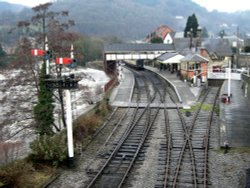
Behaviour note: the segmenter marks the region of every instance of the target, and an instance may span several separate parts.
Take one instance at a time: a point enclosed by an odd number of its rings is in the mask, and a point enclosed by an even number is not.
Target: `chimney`
[[[197,48],[201,47],[202,43],[202,27],[200,26],[198,26],[197,31]]]

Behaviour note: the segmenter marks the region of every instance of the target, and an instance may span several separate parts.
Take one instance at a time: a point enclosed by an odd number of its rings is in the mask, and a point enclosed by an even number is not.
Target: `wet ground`
[[[241,88],[241,81],[232,80],[231,85],[231,92],[232,96],[230,99],[230,103],[220,103],[221,126],[221,145],[223,145],[224,141],[228,141],[230,146],[235,147],[250,147],[250,105],[249,105],[247,100],[244,96],[243,90]],[[221,90],[221,94],[227,94],[228,92],[228,83],[226,80],[223,85]]]

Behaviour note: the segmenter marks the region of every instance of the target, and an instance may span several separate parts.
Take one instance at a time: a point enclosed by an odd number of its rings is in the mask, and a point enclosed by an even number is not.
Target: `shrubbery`
[[[25,175],[27,176],[33,170],[32,165],[29,164],[24,161],[16,161],[6,166],[1,168],[0,173],[0,187],[21,187],[23,179],[25,179]]]
[[[88,136],[93,135],[96,129],[97,128],[101,121],[100,117],[93,115],[94,116],[90,116],[84,117],[77,121],[74,127],[74,140],[78,142],[82,142],[83,138],[90,137]]]
[[[56,134],[58,135],[51,136],[43,135],[38,138],[31,143],[31,146],[30,146],[32,150],[31,157],[32,160],[44,162],[48,162],[54,165],[57,165],[62,162],[67,158],[67,147],[66,138],[65,136],[61,134]]]

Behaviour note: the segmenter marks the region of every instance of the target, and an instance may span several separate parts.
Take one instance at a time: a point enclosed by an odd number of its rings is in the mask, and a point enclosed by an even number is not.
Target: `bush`
[[[74,139],[77,141],[81,141],[84,137],[89,136],[93,134],[100,123],[101,121],[100,117],[96,116],[98,115],[92,115],[94,116],[90,116],[84,117],[77,121],[76,126],[74,126]]]
[[[16,161],[0,169],[0,187],[22,187],[22,181],[26,178],[23,176],[26,176],[30,174],[33,170],[33,168],[31,164],[27,163],[24,161]]]
[[[30,147],[31,147],[32,150],[31,157],[32,160],[36,160],[41,161],[48,162],[56,166],[60,163],[64,161],[67,157],[67,145],[65,136],[64,136],[61,134],[56,134],[58,135],[51,136],[43,135],[41,136],[37,139],[32,142]]]

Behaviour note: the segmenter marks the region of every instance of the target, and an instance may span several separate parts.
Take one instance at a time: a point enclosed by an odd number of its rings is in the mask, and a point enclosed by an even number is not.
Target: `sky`
[[[42,4],[47,2],[51,2],[51,0],[0,0],[1,1],[3,1],[11,3],[19,4],[31,7],[33,7],[37,5]]]
[[[248,0],[219,0],[215,1],[211,0],[193,0],[191,1],[195,2],[201,6],[202,6],[208,9],[208,11],[219,10],[217,11],[226,12],[234,12],[239,11],[250,10],[250,1]]]
[[[192,0],[192,1],[197,3],[206,8],[210,11],[215,10],[226,12],[232,12],[239,11],[250,10],[250,1],[248,0],[216,0],[218,1],[210,0]],[[50,1],[52,0],[0,0],[1,1],[8,1],[6,2],[21,4],[32,7],[37,5],[45,3]]]

